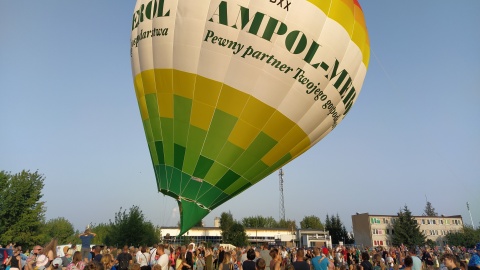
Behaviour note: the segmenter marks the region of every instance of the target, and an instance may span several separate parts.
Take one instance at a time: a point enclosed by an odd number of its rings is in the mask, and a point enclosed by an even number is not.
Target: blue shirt
[[[314,270],[327,270],[328,268],[329,263],[329,259],[325,257],[321,256],[317,256],[313,258],[312,257],[311,262],[314,268]]]
[[[473,254],[469,262],[468,266],[472,266],[477,267],[475,266],[480,265],[480,255],[478,253],[474,253],[476,254]]]
[[[82,242],[82,248],[90,248],[90,245],[91,241],[94,237],[94,235],[90,234],[88,235],[81,235],[80,238]]]

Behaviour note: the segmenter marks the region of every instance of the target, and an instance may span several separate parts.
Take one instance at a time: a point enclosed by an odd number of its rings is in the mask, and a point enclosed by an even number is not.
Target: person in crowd
[[[138,253],[138,249],[134,248],[136,247],[130,246],[129,249],[129,253],[131,254],[133,263],[137,263],[137,261],[136,254]]]
[[[217,265],[215,267],[216,269],[220,269],[219,266],[224,260],[225,252],[224,247],[220,245],[218,249],[218,254]]]
[[[66,270],[83,270],[85,266],[85,263],[83,259],[82,255],[80,251],[75,251],[75,252],[72,257],[72,261],[69,265],[68,263]]]
[[[103,265],[104,269],[105,270],[116,270],[115,263],[115,261],[112,255],[108,253],[102,256],[100,263]]]
[[[205,270],[213,270],[213,251],[211,247],[207,247],[205,250]]]
[[[224,254],[224,258],[222,262],[221,262],[219,266],[219,270],[233,270],[233,266],[231,254],[230,252],[225,252]]]
[[[422,270],[422,264],[421,259],[416,256],[416,248],[413,246],[408,249],[408,254],[412,259],[413,263],[412,270]]]
[[[59,257],[55,258],[51,263],[51,269],[54,270],[62,270],[63,268],[62,263],[62,259]]]
[[[265,270],[267,265],[265,260],[262,258],[258,258],[256,262],[256,270]]]
[[[330,263],[328,258],[327,257],[323,252],[321,253],[319,248],[314,248],[314,253],[315,257],[313,257],[311,261],[313,268],[313,270],[328,270],[329,264]]]
[[[165,248],[163,244],[161,244],[157,246],[157,254],[159,257],[157,263],[158,264],[164,269],[168,270],[169,268],[169,258],[167,254],[165,252]]]
[[[403,270],[412,270],[413,262],[412,258],[410,256],[406,256],[408,257],[405,257],[403,262],[404,266]]]
[[[69,252],[70,248],[69,246],[65,246],[63,249],[63,254],[65,254],[61,257],[60,257],[62,260],[62,267],[66,267],[71,263],[72,259],[71,254]]]
[[[192,243],[191,242],[188,246],[185,256],[186,256],[186,263],[191,266],[192,270],[194,267],[194,244]],[[184,266],[183,270],[187,270],[189,268],[185,267]]]
[[[368,252],[364,251],[363,253],[362,251],[361,257],[362,261],[360,265],[361,265],[362,269],[363,270],[373,270],[373,267],[369,260],[370,258],[370,256]]]
[[[460,270],[460,269],[457,265],[457,258],[451,253],[445,253],[441,258],[441,260],[444,266],[449,270]]]
[[[22,266],[21,251],[18,247],[14,247],[16,248],[13,248],[13,255],[7,259],[5,265],[10,266],[10,270],[22,270],[23,264]]]
[[[95,261],[100,263],[103,255],[101,254],[101,250],[102,250],[100,246],[99,247],[98,245],[93,247],[93,251],[92,260],[96,260]],[[107,270],[106,268],[105,270]]]
[[[185,268],[186,269],[192,269],[193,266],[186,263],[186,256],[185,251],[181,251],[180,255],[178,257],[177,255],[176,264],[176,270],[181,270]]]
[[[140,254],[137,258],[137,263],[139,263],[142,270],[150,270],[151,268],[149,264],[151,257],[150,259],[150,254],[145,246],[142,246],[140,250]]]
[[[256,264],[255,266],[255,261],[254,261],[256,257],[255,251],[251,248],[246,251],[246,259],[242,264],[242,269],[245,270],[255,270]]]
[[[129,269],[130,270],[140,270],[140,264],[136,263],[133,263]]]
[[[57,244],[57,240],[56,238],[52,238],[50,242],[44,247],[43,251],[46,256],[47,256],[48,260],[46,267],[47,268],[51,269],[51,264],[54,259],[57,258],[57,254],[56,250]]]
[[[156,262],[156,261],[154,262],[156,254],[156,249],[157,251],[158,244],[153,244],[153,245],[149,252],[150,256],[150,260],[149,265],[153,266]]]
[[[168,249],[169,253],[168,255],[169,263],[169,269],[171,270],[175,270],[176,253],[171,245]],[[167,249],[168,248],[164,248],[166,254]]]
[[[81,253],[82,257],[85,262],[88,262],[89,254],[91,249],[90,247],[92,240],[96,235],[96,234],[91,232],[90,229],[86,229],[83,234],[79,234],[78,236],[80,239],[82,244],[81,245]]]
[[[293,264],[294,270],[310,270],[310,265],[304,260],[305,256],[304,251],[303,249],[298,249],[296,253],[297,259]]]
[[[282,262],[281,256],[277,248],[274,248],[270,250],[269,254],[271,258],[270,265],[270,270],[280,270],[281,268],[281,260]],[[298,258],[297,259],[298,261]]]
[[[260,252],[260,256],[264,261],[265,259],[265,268],[266,270],[270,270],[270,264],[271,258],[269,248],[267,243],[266,243],[262,246],[262,250]]]
[[[468,270],[479,270],[480,268],[480,243],[477,243],[475,247],[475,252],[471,257],[468,264]]]
[[[196,270],[204,270],[205,264],[205,259],[203,254],[199,248],[195,253],[196,253],[196,258],[195,262]]]
[[[127,245],[125,245],[122,250],[122,254],[121,252],[118,256],[117,254],[118,268],[117,270],[128,270],[131,264],[132,265],[133,264],[133,260],[132,256],[129,251],[129,249]]]
[[[382,260],[381,254],[379,253],[375,253],[377,254],[374,254],[372,259],[373,263],[372,267],[373,267],[374,270],[384,270],[386,269],[386,265],[385,264]]]
[[[430,247],[427,247],[423,253],[422,260],[423,261],[424,261],[428,270],[433,270],[434,262],[433,256],[432,255],[432,251]]]

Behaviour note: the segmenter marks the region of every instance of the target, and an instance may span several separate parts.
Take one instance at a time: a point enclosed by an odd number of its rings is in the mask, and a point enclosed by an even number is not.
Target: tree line
[[[69,243],[76,244],[80,242],[78,236],[81,232],[75,229],[71,222],[62,217],[46,220],[45,216],[46,210],[42,192],[44,186],[45,176],[36,171],[32,172],[24,170],[14,174],[4,171],[0,171],[0,244],[14,243],[25,246],[47,243],[53,238],[57,238],[58,242],[65,244]],[[91,229],[97,234],[93,242],[109,245],[120,246],[125,244],[137,246],[142,245],[149,245],[160,242],[160,228],[148,220],[138,206],[133,206],[127,210],[122,208],[114,214],[114,218],[108,222],[92,225]],[[222,232],[223,241],[239,246],[247,245],[246,228],[281,228],[294,231],[298,228],[295,220],[276,220],[272,217],[256,216],[246,217],[238,221],[233,218],[232,214],[223,212],[220,218],[220,228]],[[394,234],[392,240],[393,245],[412,245],[433,244],[426,241],[409,209],[405,207],[397,213],[397,220],[393,226]],[[354,239],[347,231],[338,214],[334,215],[327,214],[324,223],[316,215],[306,216],[299,223],[301,229],[312,229],[329,231],[333,245],[341,242],[348,244],[354,244]],[[480,228],[474,229],[470,226],[464,225],[463,231],[450,233],[445,237],[450,245],[473,246],[476,242],[480,242]],[[424,215],[429,216],[438,216],[430,202],[427,202]],[[196,225],[201,226],[201,221]]]
[[[49,242],[52,238],[56,238],[59,244],[77,244],[81,241],[78,236],[81,232],[75,229],[71,222],[62,217],[46,220],[45,218],[46,208],[42,193],[45,177],[37,171],[33,172],[24,170],[14,174],[4,171],[0,171],[0,244],[7,244],[12,243],[28,247]],[[90,227],[98,235],[93,239],[94,243],[119,246],[127,245],[152,245],[160,241],[160,233],[159,228],[145,218],[144,214],[138,206],[133,206],[127,210],[122,208],[114,214],[114,219],[107,222]]]

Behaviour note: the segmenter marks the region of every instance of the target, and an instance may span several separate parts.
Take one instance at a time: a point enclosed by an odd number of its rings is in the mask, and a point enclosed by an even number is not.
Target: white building
[[[292,247],[296,246],[305,247],[323,246],[324,245],[331,247],[331,238],[328,233],[328,231],[310,230],[290,230],[282,228],[244,228],[248,237],[248,241],[253,245],[259,246],[265,243],[270,245]],[[219,221],[216,217],[214,227],[195,227],[186,232],[183,236],[177,237],[180,231],[179,227],[161,227],[161,239],[164,241],[176,244],[186,244],[191,242],[198,243],[202,242],[216,244],[222,243],[221,231],[219,227]]]
[[[394,235],[393,225],[397,217],[396,215],[371,215],[368,213],[357,214],[352,215],[352,222],[355,239],[355,243],[358,245],[371,246],[390,246],[393,233]],[[442,246],[446,244],[445,236],[449,233],[459,231],[463,229],[463,221],[461,215],[447,216],[440,216],[433,217],[423,216],[412,216],[420,226],[420,231],[426,236],[427,240],[431,240]]]

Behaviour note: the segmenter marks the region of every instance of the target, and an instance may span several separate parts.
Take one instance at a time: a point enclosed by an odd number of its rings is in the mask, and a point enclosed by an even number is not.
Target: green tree
[[[111,227],[108,231],[107,235],[105,238],[105,244],[110,245],[122,246],[126,244],[135,246],[146,245],[151,245],[160,242],[158,231],[150,221],[145,220],[145,216],[138,206],[132,206],[128,212],[120,207],[120,211],[115,214],[115,220],[110,222]]]
[[[480,228],[474,229],[470,226],[464,226],[462,230],[457,232],[451,232],[446,235],[447,243],[453,246],[461,246],[470,247],[475,246],[476,243],[480,242]]]
[[[62,217],[52,219],[48,220],[42,227],[42,234],[47,237],[41,243],[45,243],[49,241],[53,238],[57,238],[58,244],[64,244],[73,243],[76,239],[75,231],[73,226],[71,222],[66,219]]]
[[[278,228],[278,224],[274,218],[273,217],[253,216],[251,217],[246,217],[242,219],[241,223],[244,227],[249,228]]]
[[[230,238],[229,243],[238,247],[245,246],[248,244],[248,239],[244,226],[239,222],[235,221],[232,226],[231,229]]]
[[[314,229],[323,230],[324,228],[324,226],[321,221],[319,217],[312,215],[310,216],[305,216],[301,222],[300,221],[300,225],[301,229]]]
[[[430,216],[434,217],[438,216],[438,213],[434,210],[436,209],[432,206],[431,202],[427,201],[426,204],[424,211],[424,216]]]
[[[241,246],[245,245],[248,241],[244,226],[241,223],[234,220],[232,214],[230,213],[223,212],[220,217],[220,226],[223,243],[229,243],[237,246]]]
[[[396,246],[400,246],[402,244],[409,246],[423,245],[427,239],[420,230],[420,226],[414,218],[411,213],[407,206],[405,205],[403,210],[400,210],[397,215],[397,217],[393,225],[393,229],[394,233],[392,237],[392,244]]]
[[[335,244],[339,244],[340,241],[344,242],[344,244],[352,244],[354,243],[354,239],[350,237],[345,227],[338,214],[338,212],[336,216],[331,216],[330,218],[328,214],[326,215],[325,224],[325,228],[329,233],[332,238],[332,243]]]
[[[288,220],[280,219],[278,223],[278,228],[286,228],[295,231],[297,228],[295,220]]]
[[[42,190],[44,186],[44,176],[36,172],[32,172],[23,170],[20,173],[14,174],[0,170],[0,243],[14,242],[26,246],[31,246],[42,242],[45,236],[41,235],[40,229],[44,222],[45,207],[41,199],[43,197]]]
[[[92,242],[98,244],[112,243],[111,241],[111,237],[112,225],[108,223],[99,223],[101,224],[91,226],[90,230],[96,234],[97,235],[93,238]],[[117,243],[112,244],[116,246],[117,246]],[[77,237],[78,239],[78,234]]]
[[[230,239],[230,232],[232,227],[234,223],[234,220],[232,215],[229,211],[228,213],[224,212],[223,211],[220,217],[220,226],[222,238],[223,242],[227,244]]]

